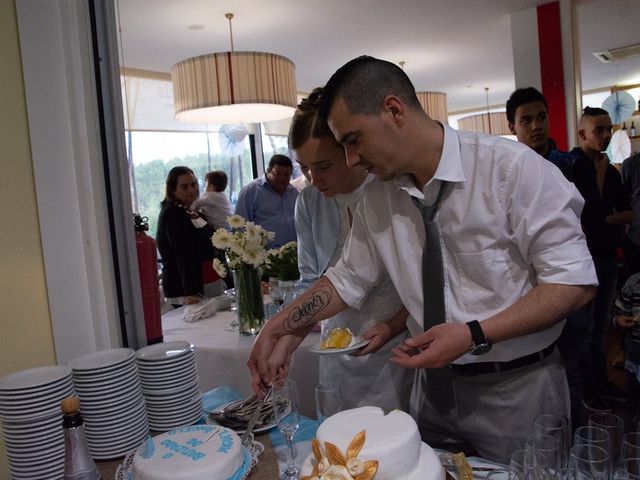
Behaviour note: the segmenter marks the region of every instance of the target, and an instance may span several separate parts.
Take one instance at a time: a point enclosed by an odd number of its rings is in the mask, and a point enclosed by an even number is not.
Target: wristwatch
[[[478,320],[474,320],[466,323],[470,330],[472,338],[472,345],[469,351],[470,354],[475,355],[481,355],[486,353],[490,351],[492,347],[491,343],[485,336]]]

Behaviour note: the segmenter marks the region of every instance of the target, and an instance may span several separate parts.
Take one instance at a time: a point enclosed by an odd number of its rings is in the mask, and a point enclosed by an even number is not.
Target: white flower
[[[346,467],[350,475],[355,476],[362,474],[365,470],[365,466],[363,462],[357,458],[352,458],[347,460]]]
[[[236,236],[232,236],[227,247],[230,251],[239,256],[240,256],[244,253],[245,249],[243,245],[242,240]]]
[[[275,239],[275,232],[269,231],[264,231],[264,235],[267,241],[270,241]]]
[[[322,474],[321,478],[324,480],[353,480],[353,478],[345,467],[341,465],[332,465]]]
[[[280,248],[280,252],[284,253],[290,250],[296,250],[297,248],[297,242],[295,241],[291,241],[284,245]]]
[[[238,215],[234,215],[227,217],[227,222],[232,229],[235,229],[244,227],[246,222],[244,218],[242,216]]]
[[[224,249],[228,248],[233,238],[231,234],[227,230],[223,229],[217,229],[214,233],[211,239],[213,246],[219,249]]]
[[[223,263],[217,258],[213,260],[213,268],[220,277],[226,277],[227,273],[226,269]]]

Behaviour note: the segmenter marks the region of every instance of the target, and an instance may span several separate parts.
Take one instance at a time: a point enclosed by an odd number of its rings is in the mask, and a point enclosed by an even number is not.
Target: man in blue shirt
[[[290,183],[293,166],[290,158],[281,154],[276,154],[271,158],[265,175],[249,183],[240,191],[236,206],[236,214],[263,227],[267,230],[275,233],[275,239],[266,247],[275,248],[297,239],[294,220],[294,211],[298,192]]]

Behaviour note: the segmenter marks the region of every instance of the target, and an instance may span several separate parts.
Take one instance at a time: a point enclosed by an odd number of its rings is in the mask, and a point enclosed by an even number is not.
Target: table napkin
[[[219,310],[228,310],[233,302],[233,298],[226,295],[221,295],[198,303],[193,305],[188,305],[184,307],[182,319],[186,322],[194,322],[214,315]]]

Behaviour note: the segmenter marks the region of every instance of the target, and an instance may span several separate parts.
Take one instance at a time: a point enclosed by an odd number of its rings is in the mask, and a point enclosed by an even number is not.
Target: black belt
[[[456,373],[467,376],[472,376],[491,373],[497,373],[515,369],[530,365],[540,361],[549,356],[554,351],[555,343],[552,344],[540,351],[510,361],[502,362],[484,362],[464,364],[451,364],[450,367]]]

